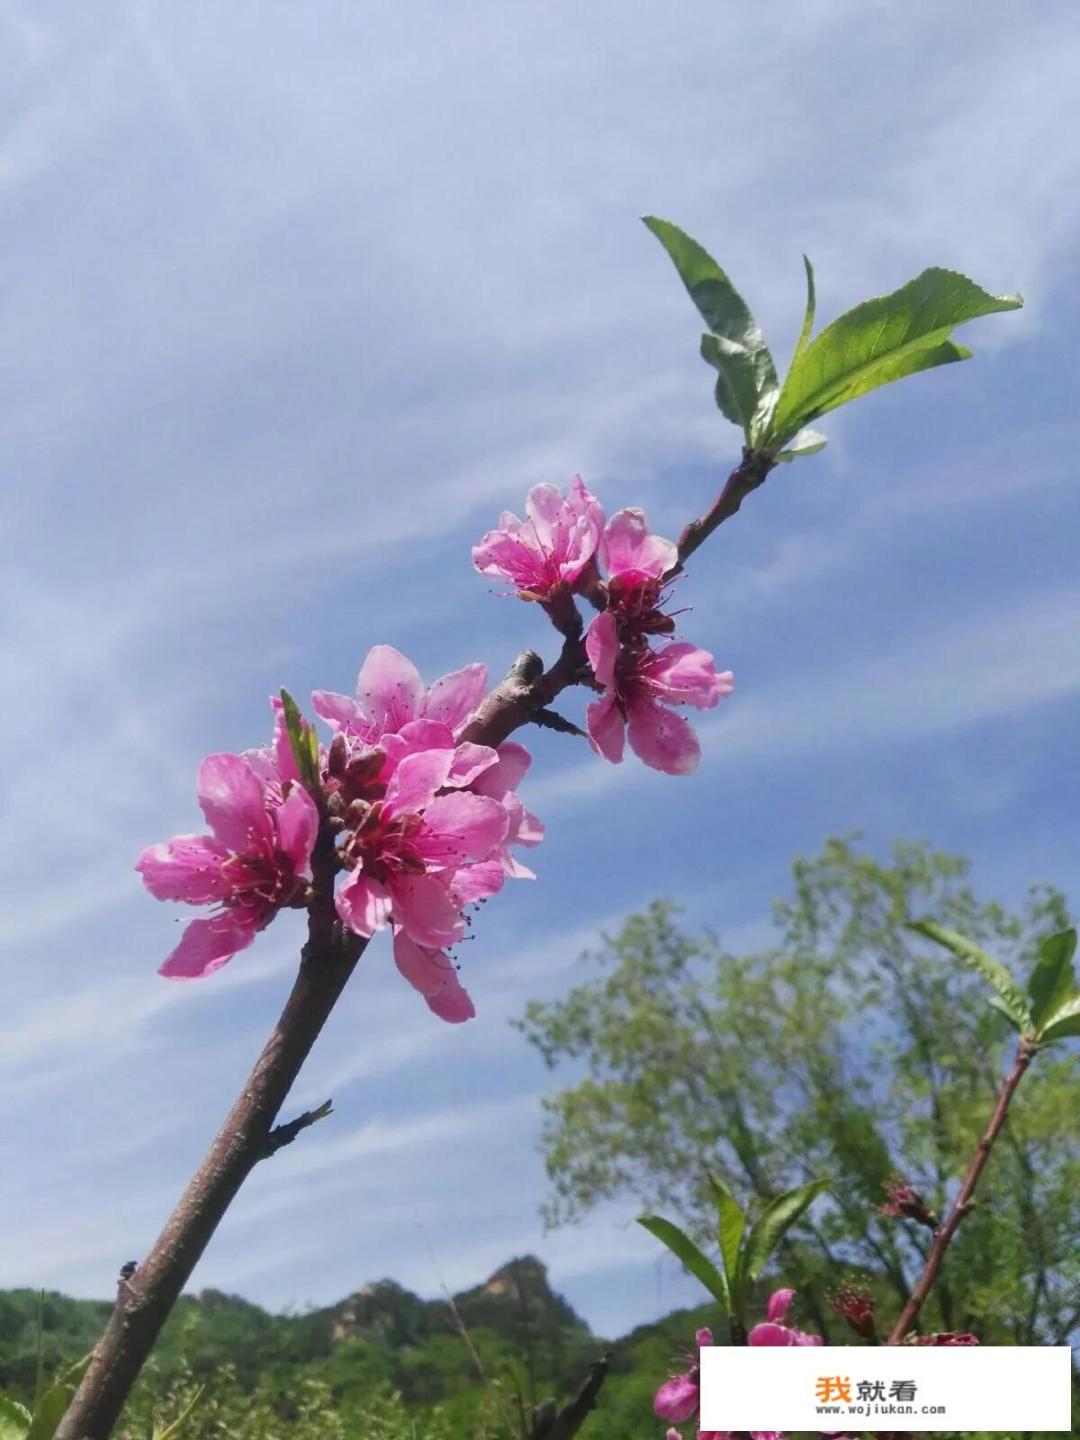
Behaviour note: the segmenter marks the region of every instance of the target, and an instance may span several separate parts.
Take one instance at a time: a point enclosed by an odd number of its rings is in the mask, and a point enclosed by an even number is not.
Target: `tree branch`
[[[978,1144],[966,1175],[949,1214],[936,1232],[924,1268],[887,1341],[891,1345],[900,1344],[911,1329],[937,1281],[946,1252],[962,1220],[972,1207],[975,1190],[995,1142],[1006,1120],[1013,1097],[1036,1052],[1036,1046],[1026,1037],[1022,1036],[1013,1066],[1002,1082],[995,1107],[985,1132]]]
[[[608,1352],[590,1366],[588,1375],[576,1396],[554,1415],[548,1406],[539,1407],[529,1440],[569,1440],[576,1435],[595,1406],[613,1356]]]
[[[324,817],[312,859],[313,877],[308,936],[293,989],[276,1026],[213,1143],[148,1255],[118,1292],[112,1316],[53,1440],[107,1440],[135,1381],[182,1289],[240,1188],[255,1166],[318,1117],[312,1112],[273,1130],[278,1112],[368,942],[344,930],[337,918],[333,897],[337,863],[334,834]],[[535,652],[523,651],[504,680],[486,697],[460,739],[495,747],[528,722],[552,723],[543,713],[561,691],[591,678],[576,608],[569,594],[551,616],[565,636],[561,654],[549,671]],[[743,459],[706,515],[688,525],[679,543],[680,565],[765,477],[773,461],[744,451]],[[565,1440],[576,1433],[601,1386],[609,1359],[594,1364],[579,1396],[556,1417],[550,1440]]]
[[[324,825],[313,858],[314,887],[318,896],[309,916],[309,936],[293,988],[279,1020],[222,1127],[150,1252],[119,1291],[109,1323],[65,1416],[56,1430],[54,1440],[106,1440],[166,1319],[211,1238],[246,1178],[268,1152],[274,1120],[367,943],[341,928],[333,908],[334,837]]]

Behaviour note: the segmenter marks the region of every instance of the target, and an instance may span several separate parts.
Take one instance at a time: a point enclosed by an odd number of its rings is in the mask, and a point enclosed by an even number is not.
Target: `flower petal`
[[[192,979],[203,978],[224,965],[237,953],[251,944],[259,927],[227,911],[209,918],[193,920],[186,927],[180,942],[159,969],[159,974],[171,979]]]
[[[311,700],[313,711],[335,731],[343,731],[348,734],[356,734],[367,740],[372,729],[371,723],[356,699],[333,692],[319,690],[312,693]]]
[[[771,1294],[767,1304],[767,1319],[771,1322],[780,1323],[785,1319],[796,1292],[792,1289],[778,1289]]]
[[[388,784],[385,800],[392,812],[421,811],[431,803],[437,791],[446,785],[454,757],[454,751],[441,749],[423,751],[405,757],[395,770]]]
[[[612,612],[606,611],[595,618],[589,627],[586,638],[586,651],[595,676],[600,685],[609,686],[613,683],[616,660],[619,652],[616,617]]]
[[[294,783],[287,798],[275,812],[280,847],[291,863],[295,874],[309,880],[311,875],[310,861],[319,827],[319,817],[317,807],[308,792],[299,784]]]
[[[588,705],[586,712],[586,726],[588,737],[595,751],[604,758],[614,763],[621,763],[624,755],[625,723],[622,713],[617,704],[613,689],[601,699]]]
[[[432,684],[422,702],[421,712],[424,717],[444,724],[454,731],[462,727],[483,698],[487,684],[487,666],[479,663],[474,663],[440,678]]]
[[[462,938],[465,926],[458,907],[439,878],[428,875],[398,875],[389,882],[395,920],[408,936],[420,945],[437,949],[454,943]]]
[[[472,862],[483,860],[502,842],[507,832],[508,815],[500,801],[458,790],[448,794],[436,796],[425,809],[423,828],[411,839],[415,850],[431,865],[454,868]]]
[[[345,925],[362,937],[369,937],[377,930],[384,929],[389,922],[392,908],[390,896],[379,882],[366,875],[358,868],[348,877],[336,896],[337,913]]]
[[[747,1342],[750,1346],[791,1346],[794,1342],[793,1338],[794,1332],[787,1327],[777,1323],[769,1322],[763,1322],[754,1327],[748,1335]]]
[[[444,988],[456,973],[451,961],[443,950],[419,945],[400,928],[396,928],[393,941],[394,960],[399,971],[412,986],[425,996],[433,994]]]
[[[699,1387],[689,1374],[681,1374],[673,1377],[660,1386],[654,1397],[654,1411],[660,1418],[678,1423],[685,1421],[697,1413],[699,1401]]]
[[[498,764],[498,753],[493,747],[466,742],[455,748],[453,761],[447,780],[449,786],[478,788],[475,783]]]
[[[443,989],[425,998],[429,1009],[439,1018],[449,1023],[459,1024],[475,1017],[475,1008],[468,993],[455,976]]]
[[[692,728],[684,718],[645,697],[635,697],[629,705],[627,731],[629,742],[634,751],[646,764],[667,774],[682,775],[693,773],[697,768],[700,758],[700,745]]]
[[[249,763],[240,755],[218,754],[205,758],[198,769],[197,790],[199,803],[215,837],[235,852],[242,853],[253,848],[261,841],[272,838],[272,826],[265,803],[265,789]]]
[[[640,668],[640,673],[653,693],[672,704],[685,704],[700,708],[713,708],[734,689],[732,671],[716,672],[712,653],[683,642],[674,642],[652,654]]]
[[[644,513],[640,508],[630,507],[617,512],[608,522],[600,543],[600,557],[611,578],[627,574],[658,580],[676,565],[678,558],[677,546],[672,542],[649,532]]]
[[[501,799],[510,791],[515,790],[531,765],[531,756],[525,746],[513,741],[505,742],[497,748],[497,762],[476,778],[472,788],[478,793]]]
[[[221,865],[230,855],[228,848],[212,837],[199,835],[182,835],[147,848],[134,866],[150,894],[159,900],[201,904],[223,899],[231,892],[231,882],[222,875]]]
[[[479,863],[461,867],[455,871],[449,885],[450,894],[459,909],[495,894],[501,889],[508,871],[501,860],[486,860]]]
[[[377,645],[369,651],[358,676],[357,695],[362,707],[378,734],[397,731],[405,724],[419,716],[424,693],[422,680],[415,666],[395,648],[388,645]]]

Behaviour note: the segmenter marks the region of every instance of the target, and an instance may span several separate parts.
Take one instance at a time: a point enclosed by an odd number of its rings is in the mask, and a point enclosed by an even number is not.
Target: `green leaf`
[[[1032,1019],[1025,999],[1011,974],[1006,967],[964,936],[928,920],[908,922],[908,927],[948,949],[963,963],[983,976],[996,991],[1006,1012],[1021,1032],[1027,1032],[1033,1029]]]
[[[702,356],[719,371],[715,397],[723,414],[743,428],[748,444],[754,445],[766,426],[780,390],[773,359],[749,307],[724,272],[706,250],[673,223],[648,215],[643,221],[663,245],[714,340],[722,343],[715,346],[702,341]]]
[[[810,428],[802,428],[793,438],[786,448],[776,454],[773,458],[776,462],[789,463],[802,456],[807,456],[820,452],[827,443],[827,438],[819,432]]]
[[[718,371],[715,389],[716,403],[725,417],[742,428],[748,440],[753,426],[759,405],[758,378],[752,356],[744,347],[721,336],[707,333],[702,336],[700,350],[703,359]]]
[[[756,1282],[768,1261],[787,1232],[792,1227],[814,1200],[827,1190],[832,1183],[831,1179],[821,1179],[804,1184],[772,1201],[752,1227],[743,1253],[742,1276],[749,1283]]]
[[[50,1440],[67,1409],[75,1392],[74,1386],[59,1382],[47,1390],[36,1404],[30,1426],[26,1433],[25,1440]]]
[[[815,316],[816,306],[816,293],[813,267],[808,257],[804,253],[803,258],[807,281],[807,300],[802,328],[793,353],[790,368],[794,366],[809,340]]]
[[[1068,1000],[1048,1018],[1038,1036],[1040,1043],[1051,1043],[1060,1039],[1080,1037],[1080,993]]]
[[[1038,960],[1029,980],[1028,993],[1033,1024],[1037,1029],[1073,995],[1076,989],[1076,979],[1072,964],[1077,944],[1077,933],[1074,927],[1046,938],[1040,943]]]
[[[292,753],[303,785],[310,790],[318,788],[320,766],[318,740],[313,726],[304,718],[291,694],[283,688],[280,692],[284,721]]]
[[[1000,996],[996,995],[988,997],[988,1004],[1006,1017],[1017,1031],[1022,1033],[1025,1028],[1019,1021],[1011,1008]]]
[[[725,1308],[730,1311],[730,1298],[725,1277],[678,1226],[659,1216],[645,1215],[638,1218],[638,1223],[659,1239]]]
[[[709,1178],[717,1208],[718,1226],[718,1239],[725,1276],[734,1308],[738,1310],[737,1287],[740,1249],[745,1227],[745,1216],[734,1197],[720,1179],[710,1173]]]
[[[31,1421],[31,1412],[24,1406],[5,1396],[0,1396],[0,1440],[24,1440]]]
[[[890,295],[873,298],[846,312],[797,353],[785,379],[763,447],[780,446],[801,427],[823,413],[886,384],[923,370],[967,358],[970,352],[948,340],[955,326],[981,316],[1021,307],[1020,296],[993,297],[960,273],[931,267]]]

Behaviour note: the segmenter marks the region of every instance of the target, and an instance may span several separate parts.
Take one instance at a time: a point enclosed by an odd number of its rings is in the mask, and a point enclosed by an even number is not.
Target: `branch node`
[[[546,728],[558,732],[584,738],[586,732],[573,722],[550,708],[541,708],[532,717],[532,723],[542,728]]]
[[[332,1113],[332,1100],[328,1100],[314,1110],[303,1113],[291,1121],[276,1127],[269,1132],[259,1159],[269,1158],[293,1141],[300,1132]]]

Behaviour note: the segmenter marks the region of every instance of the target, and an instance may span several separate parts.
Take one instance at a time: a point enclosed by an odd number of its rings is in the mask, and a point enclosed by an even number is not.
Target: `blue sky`
[[[553,651],[541,614],[494,595],[469,566],[469,544],[533,483],[581,473],[610,508],[639,503],[668,535],[710,500],[737,453],[736,435],[714,409],[692,308],[639,214],[667,215],[703,239],[750,299],[780,358],[802,319],[802,250],[816,262],[823,319],[936,263],[963,269],[992,291],[1024,290],[1026,309],[970,327],[976,358],[828,416],[829,450],[777,473],[692,563],[686,632],[736,672],[736,695],[700,726],[706,757],[693,782],[603,765],[574,740],[537,732],[526,799],[549,825],[535,884],[513,886],[487,908],[463,960],[480,1018],[463,1028],[441,1026],[394,973],[385,942],[372,945],[301,1080],[296,1105],[334,1096],[336,1115],[255,1174],[194,1277],[276,1307],[327,1302],[386,1274],[424,1293],[474,1283],[511,1254],[537,1250],[572,1303],[600,1330],[615,1334],[693,1295],[629,1222],[632,1202],[545,1238],[536,1215],[546,1185],[536,1143],[548,1074],[507,1023],[530,997],[564,992],[583,947],[649,897],[673,896],[733,945],[759,943],[793,857],[854,826],[875,846],[922,835],[972,856],[979,887],[1008,901],[1038,879],[1075,891],[1080,605],[1076,534],[1080,34],[1074,6],[814,0],[758,5],[338,3],[16,4],[0,13],[0,306],[4,747],[0,1160],[0,1281],[102,1296],[152,1240],[278,1013],[300,936],[292,915],[211,981],[181,987],[154,974],[177,934],[171,913],[144,896],[130,866],[146,843],[199,826],[191,781],[201,755],[261,742],[271,690],[350,689],[365,649],[384,640],[411,654],[429,678],[478,658],[499,674],[522,644]]]

